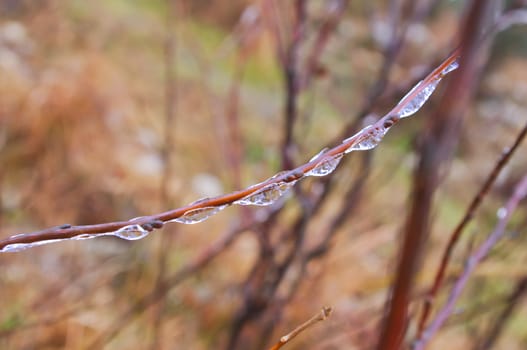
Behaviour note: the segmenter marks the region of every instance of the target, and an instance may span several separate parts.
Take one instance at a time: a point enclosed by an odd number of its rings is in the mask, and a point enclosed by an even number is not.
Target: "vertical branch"
[[[440,178],[441,165],[449,160],[455,147],[464,112],[471,96],[478,68],[476,43],[480,29],[483,25],[487,7],[492,2],[488,1],[472,1],[466,22],[462,33],[460,70],[448,84],[436,114],[428,122],[428,128],[424,131],[425,136],[419,164],[414,176],[413,197],[409,214],[406,221],[404,240],[400,251],[399,260],[394,286],[388,301],[388,312],[383,326],[378,349],[399,349],[402,345],[408,322],[408,307],[415,278],[421,257],[421,253],[428,237],[433,197]]]
[[[243,79],[247,58],[250,54],[251,47],[254,41],[260,33],[261,29],[261,17],[260,10],[254,5],[249,5],[242,14],[239,21],[238,27],[235,32],[236,36],[237,48],[235,59],[234,70],[228,95],[225,122],[226,126],[225,137],[227,148],[225,156],[230,168],[232,180],[232,184],[234,188],[241,188],[241,165],[243,145],[239,117],[239,102],[240,88]]]
[[[173,152],[174,142],[173,136],[174,130],[174,124],[176,112],[176,101],[177,97],[176,78],[175,64],[176,46],[176,42],[174,34],[174,25],[176,9],[176,0],[166,0],[167,11],[166,26],[166,33],[164,54],[165,62],[165,104],[164,133],[164,142],[161,153],[163,162],[163,171],[160,192],[161,190],[161,202],[163,206],[168,205],[170,201],[169,184],[172,174],[172,170],[171,153]]]
[[[283,70],[284,70],[285,96],[285,106],[284,115],[285,119],[284,132],[282,147],[282,169],[289,169],[293,167],[292,153],[293,151],[293,131],[298,112],[297,108],[298,86],[298,69],[297,65],[298,61],[300,43],[304,35],[304,29],[306,18],[306,0],[296,0],[295,5],[295,24],[293,29],[293,33],[290,44],[287,50]]]
[[[169,184],[172,177],[172,165],[171,156],[174,146],[174,139],[173,137],[176,112],[177,87],[175,66],[176,46],[176,42],[174,30],[174,24],[176,13],[176,0],[166,0],[166,32],[164,53],[165,65],[165,108],[164,123],[163,127],[164,131],[164,142],[161,153],[163,164],[163,171],[160,189],[161,206],[165,208],[170,206],[171,198]],[[154,289],[154,293],[160,297],[154,310],[153,333],[151,348],[154,350],[160,347],[159,343],[162,324],[162,319],[165,301],[165,295],[159,292],[163,286],[163,281],[166,271],[166,263],[174,231],[160,235],[159,241],[158,254],[159,258],[158,263],[158,273]]]
[[[239,91],[244,69],[243,59],[239,56],[238,57],[234,75],[229,92],[226,111],[227,131],[228,137],[226,138],[228,146],[227,155],[227,159],[231,171],[233,186],[235,188],[241,188],[241,169],[240,165],[242,154],[242,145],[239,118]]]

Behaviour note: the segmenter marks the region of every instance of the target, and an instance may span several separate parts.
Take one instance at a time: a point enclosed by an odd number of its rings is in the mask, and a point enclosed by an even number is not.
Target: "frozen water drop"
[[[294,185],[295,181],[291,182],[287,182],[273,183],[265,186],[259,190],[254,193],[247,196],[239,200],[234,202],[234,204],[243,205],[250,205],[265,206],[273,204],[277,200],[283,195]]]
[[[348,153],[354,151],[358,151],[369,150],[375,148],[382,140],[387,131],[388,130],[380,126],[369,126],[358,133],[364,133],[364,130],[368,130],[359,142],[354,144],[347,149],[344,153]]]
[[[288,170],[283,170],[285,171],[281,171],[272,176],[270,179],[274,179],[285,175],[286,174],[290,173],[290,171]]]
[[[508,213],[506,208],[502,207],[498,209],[496,214],[498,218],[499,219],[501,220],[505,219]]]
[[[86,234],[82,234],[75,236],[70,239],[74,240],[82,240],[91,239],[102,235]]]
[[[397,115],[401,118],[404,118],[412,115],[418,111],[424,104],[429,98],[439,83],[441,79],[437,79],[427,84],[417,95],[415,95],[410,101],[404,102],[408,97],[412,95],[417,88],[421,88],[421,85],[425,83],[422,81],[417,84],[401,101],[400,104],[405,103]]]
[[[131,225],[125,226],[114,232],[110,233],[110,234],[126,240],[138,240],[143,238],[148,235],[149,232],[139,225],[135,224]]]
[[[181,217],[172,220],[169,222],[177,222],[185,224],[195,224],[204,221],[215,214],[227,207],[227,205],[221,205],[223,206],[218,206],[199,208],[190,210],[184,213]]]
[[[457,60],[455,60],[446,67],[441,73],[442,77],[443,76],[457,69],[459,66],[458,58],[455,59]]]
[[[25,250],[30,248],[39,246],[47,244],[62,241],[67,239],[51,239],[49,240],[42,241],[31,243],[19,243],[9,244],[4,247],[0,250],[0,252],[17,252]]]
[[[309,160],[309,162],[311,162],[320,158],[328,151],[328,148],[327,147],[323,149]]]
[[[325,176],[333,172],[336,168],[340,162],[343,156],[342,154],[338,154],[338,155],[331,157],[326,158],[321,160],[314,168],[305,174],[307,176]]]

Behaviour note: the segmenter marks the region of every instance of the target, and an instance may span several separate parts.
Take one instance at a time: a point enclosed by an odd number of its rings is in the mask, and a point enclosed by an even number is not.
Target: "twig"
[[[451,314],[454,308],[455,303],[459,298],[471,275],[478,265],[487,255],[497,242],[504,235],[506,226],[520,202],[523,199],[527,196],[527,174],[520,181],[516,187],[513,194],[509,199],[504,207],[500,211],[499,219],[494,230],[488,237],[467,260],[463,271],[451,291],[447,301],[443,307],[427,329],[423,332],[421,337],[414,343],[414,350],[422,350]]]
[[[306,8],[306,0],[295,0],[295,22],[293,30],[291,42],[287,49],[286,56],[286,60],[283,65],[283,72],[285,88],[285,106],[284,115],[285,119],[283,141],[281,148],[282,154],[282,168],[287,169],[293,167],[293,161],[292,157],[294,144],[294,138],[293,136],[294,126],[298,113],[298,101],[299,85],[300,81],[299,76],[299,69],[298,65],[300,45],[304,37],[305,29],[305,23],[307,19]]]
[[[309,320],[295,328],[294,330],[280,338],[280,340],[273,346],[268,350],[277,350],[301,333],[318,322],[323,321],[329,317],[332,311],[332,307],[323,307],[322,310],[309,319]]]
[[[163,170],[160,189],[160,202],[162,207],[169,207],[171,199],[169,184],[173,175],[173,166],[171,156],[174,151],[174,139],[173,135],[175,131],[174,125],[177,112],[176,99],[177,101],[177,79],[175,66],[177,49],[177,43],[174,32],[175,28],[177,0],[166,0],[166,18],[165,57],[165,99],[164,130],[165,134],[163,147],[161,153],[161,157],[163,161]],[[158,269],[154,289],[158,295],[158,290],[162,288],[162,281],[166,274],[168,253],[171,251],[172,242],[176,232],[172,231],[171,234],[162,235],[159,240],[158,255]],[[153,323],[152,321],[153,333],[150,348],[154,350],[159,348],[159,341],[163,318],[163,312],[165,308],[166,301],[164,296],[160,296],[153,313]],[[122,327],[122,323],[118,326]]]
[[[465,214],[451,235],[448,243],[443,253],[442,259],[436,274],[433,285],[428,293],[419,322],[419,335],[423,330],[430,312],[433,301],[441,286],[443,281],[445,272],[449,262],[455,246],[460,238],[462,232],[471,220],[498,176],[501,172],[525,137],[527,133],[527,123],[525,125],[515,140],[511,147],[504,150],[500,158],[475,196],[466,211]]]

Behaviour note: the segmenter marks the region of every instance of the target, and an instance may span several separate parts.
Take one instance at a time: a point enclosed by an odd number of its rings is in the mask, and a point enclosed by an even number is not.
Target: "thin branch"
[[[356,150],[367,150],[376,146],[388,130],[403,118],[415,113],[424,103],[440,80],[457,65],[460,52],[458,48],[436,68],[424,79],[417,84],[406,96],[382,118],[373,124],[366,127],[354,135],[344,140],[339,144],[307,162],[291,170],[281,172],[262,182],[238,191],[212,198],[204,198],[185,206],[164,212],[125,221],[119,221],[99,224],[74,226],[66,224],[38,231],[16,235],[0,240],[0,252],[16,251],[38,245],[72,238],[81,239],[91,238],[108,235],[116,235],[117,231],[131,225],[136,229],[143,229],[142,236],[127,239],[136,239],[144,237],[148,232],[163,227],[166,223],[179,219],[187,223],[196,223],[205,220],[200,214],[216,212],[243,199],[247,199],[254,195],[263,195],[282,194],[281,189],[289,187],[305,176],[323,176],[330,172],[314,175],[311,171],[315,168],[319,169],[339,160],[343,155]],[[193,221],[197,215],[201,218]],[[412,107],[411,114],[407,111]]]
[[[300,45],[305,34],[305,24],[307,19],[306,6],[306,0],[296,0],[295,5],[295,22],[293,30],[291,42],[287,49],[286,60],[283,65],[283,72],[285,88],[285,109],[284,114],[285,120],[283,142],[281,147],[282,155],[282,168],[285,169],[291,168],[293,164],[292,154],[293,154],[294,141],[293,132],[298,113],[298,101],[299,85],[300,81],[299,76],[299,69],[298,65]]]
[[[425,129],[420,160],[414,175],[413,196],[409,212],[406,219],[403,241],[400,250],[393,288],[387,300],[387,312],[378,345],[378,350],[400,349],[402,345],[407,328],[409,319],[408,310],[415,278],[419,268],[422,252],[427,240],[430,227],[430,219],[435,191],[439,183],[441,166],[451,159],[457,141],[461,124],[476,82],[477,72],[480,66],[477,62],[479,44],[478,39],[480,30],[484,24],[484,15],[491,1],[473,1],[468,8],[468,15],[461,33],[461,47],[460,72],[450,80],[436,113],[429,121],[427,129]]]
[[[454,309],[455,304],[459,298],[470,277],[478,265],[488,254],[495,245],[503,236],[507,225],[519,204],[527,195],[527,174],[520,181],[516,187],[513,194],[509,199],[506,204],[499,212],[498,221],[493,231],[488,237],[467,260],[463,271],[457,280],[449,295],[448,300],[427,329],[423,332],[421,337],[414,343],[414,350],[423,350],[426,345],[452,313]]]
[[[273,346],[268,350],[277,350],[281,348],[290,341],[298,335],[318,322],[326,320],[330,315],[332,311],[332,307],[323,307],[320,312],[316,314],[307,321],[295,328],[294,330],[280,338],[280,340]]]
[[[173,164],[171,155],[174,151],[174,127],[177,111],[177,76],[175,64],[176,64],[177,44],[175,33],[175,24],[177,12],[176,7],[177,7],[176,0],[166,0],[166,26],[165,49],[164,61],[165,65],[165,86],[164,143],[161,153],[161,157],[163,161],[163,170],[160,189],[160,200],[162,207],[168,207],[172,199],[170,193],[169,183],[173,176]],[[162,235],[159,240],[158,253],[157,275],[154,290],[158,290],[162,288],[162,281],[165,276],[167,267],[167,260],[175,233],[173,230],[170,234]],[[166,301],[164,296],[160,296],[153,313],[153,323],[152,321],[153,334],[150,348],[154,350],[159,348],[159,341],[163,318],[163,312],[165,308]]]

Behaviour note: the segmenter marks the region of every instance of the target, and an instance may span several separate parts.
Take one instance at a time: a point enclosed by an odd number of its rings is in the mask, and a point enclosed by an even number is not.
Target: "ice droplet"
[[[86,234],[82,234],[75,236],[70,239],[74,240],[83,240],[95,238],[102,235]]]
[[[149,232],[145,229],[139,225],[135,224],[131,225],[125,226],[116,231],[109,233],[109,235],[113,235],[120,238],[127,240],[138,240],[143,238],[148,235]]]
[[[457,69],[459,66],[458,58],[455,59],[457,60],[455,60],[442,71],[441,74],[443,76]]]
[[[506,208],[502,207],[498,209],[496,214],[498,218],[498,219],[502,220],[506,217],[508,213]]]
[[[180,217],[169,221],[170,222],[177,222],[185,224],[195,224],[204,221],[215,214],[227,207],[227,205],[220,206],[215,206],[193,209],[186,212]]]
[[[439,83],[441,79],[438,78],[429,83],[417,94],[414,98],[407,102],[406,101],[398,114],[399,118],[404,118],[412,115],[418,111],[424,104],[429,98]],[[401,100],[400,104],[418,88],[425,82],[421,81]]]
[[[328,148],[327,147],[323,149],[315,155],[308,161],[311,162],[320,158],[328,151]]]
[[[358,134],[362,134],[366,130],[367,130],[366,134],[361,141],[349,147],[344,153],[348,153],[353,151],[357,151],[368,150],[375,148],[382,140],[387,131],[388,130],[380,126],[368,126],[359,132]],[[343,142],[345,142],[350,139],[348,139]]]
[[[343,154],[338,154],[338,155],[331,157],[326,158],[321,160],[314,168],[305,174],[307,176],[325,176],[333,172],[336,168],[340,162],[343,156]]]
[[[245,197],[239,200],[234,202],[234,204],[243,205],[250,205],[265,206],[273,204],[277,200],[283,195],[293,186],[296,181],[287,182],[273,183],[265,186],[256,192]]]
[[[47,244],[62,241],[68,239],[50,239],[52,240],[48,240],[31,243],[16,243],[7,245],[0,250],[0,252],[17,252],[25,250],[29,248],[30,248]]]

